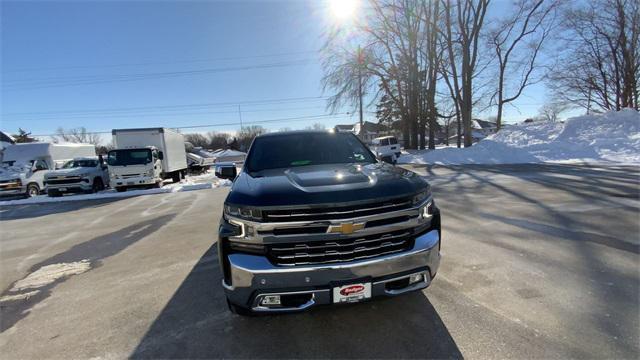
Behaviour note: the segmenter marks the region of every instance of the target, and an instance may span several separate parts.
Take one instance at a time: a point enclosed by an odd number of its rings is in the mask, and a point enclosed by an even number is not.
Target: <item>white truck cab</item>
[[[146,128],[144,129],[117,129],[112,131],[114,144],[117,149],[109,151],[107,159],[111,186],[121,192],[133,187],[161,187],[164,179],[172,178],[174,182],[179,182],[183,179],[187,169],[186,155],[183,135],[170,129],[164,128]]]
[[[44,181],[46,174],[60,167],[68,161],[78,157],[96,157],[95,146],[91,144],[60,144],[35,142],[35,143],[16,144],[6,148],[4,152],[2,166],[0,170],[0,196],[35,196],[41,194],[45,187]]]
[[[389,158],[392,160],[391,162],[395,163],[401,154],[400,145],[399,145],[396,137],[392,136],[385,136],[383,137],[379,137],[372,140],[371,149],[376,155],[379,158]]]

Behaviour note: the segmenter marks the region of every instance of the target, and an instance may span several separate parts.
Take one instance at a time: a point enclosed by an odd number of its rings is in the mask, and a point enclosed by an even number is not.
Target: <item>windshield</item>
[[[345,133],[328,133],[310,133],[288,134],[259,137],[255,139],[248,156],[247,163],[248,171],[253,172],[267,169],[282,168],[310,165],[350,163],[375,163],[376,160],[369,151],[354,135]]]
[[[96,167],[99,161],[95,160],[73,160],[64,164],[63,169],[71,168],[86,167]]]
[[[150,149],[127,149],[125,150],[113,150],[108,153],[108,157],[107,161],[108,165],[116,166],[129,165],[143,165],[148,163],[152,161],[152,153]]]

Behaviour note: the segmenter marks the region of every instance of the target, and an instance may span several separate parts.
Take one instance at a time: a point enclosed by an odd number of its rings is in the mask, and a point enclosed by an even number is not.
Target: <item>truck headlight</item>
[[[232,217],[235,217],[252,221],[262,221],[262,214],[260,209],[253,208],[249,207],[238,206],[229,204],[224,205],[224,213]]]
[[[430,219],[434,214],[434,205],[433,201],[429,201],[427,204],[420,209],[420,216],[424,219]]]
[[[151,169],[146,172],[146,176],[152,176],[154,175],[154,171],[155,170]]]
[[[427,186],[427,188],[414,196],[412,200],[413,205],[417,205],[421,204],[431,196],[431,190],[430,186]]]

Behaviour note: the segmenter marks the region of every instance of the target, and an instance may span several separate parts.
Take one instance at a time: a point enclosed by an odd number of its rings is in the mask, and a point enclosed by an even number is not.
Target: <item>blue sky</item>
[[[358,118],[346,114],[327,116],[320,81],[322,74],[318,49],[322,46],[324,34],[334,21],[326,3],[319,1],[260,2],[108,1],[40,1],[18,2],[2,1],[2,88],[0,129],[13,133],[19,126],[37,135],[53,133],[57,127],[71,128],[83,126],[92,131],[109,131],[113,128],[163,126],[171,127],[237,123],[241,117],[244,124],[259,121],[269,121],[260,124],[271,129],[302,128],[319,121],[329,127],[337,123],[353,123]],[[522,96],[518,110],[507,108],[506,121],[521,120],[536,113],[544,98],[544,87],[536,86]],[[235,131],[239,125],[222,125],[183,131]]]

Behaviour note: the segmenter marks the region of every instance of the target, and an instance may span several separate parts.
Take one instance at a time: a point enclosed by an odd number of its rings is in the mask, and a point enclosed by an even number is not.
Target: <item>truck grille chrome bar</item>
[[[383,202],[379,202],[370,204],[335,207],[306,208],[285,210],[264,210],[263,214],[265,222],[296,221],[316,221],[327,220],[344,219],[384,213],[406,209],[412,207],[412,198],[406,198],[395,199]]]
[[[410,249],[413,245],[412,231],[403,230],[384,234],[377,234],[364,237],[324,241],[313,241],[291,244],[272,244],[267,247],[268,256],[274,264],[289,266],[298,265],[319,264],[350,261],[363,259],[400,252]]]

